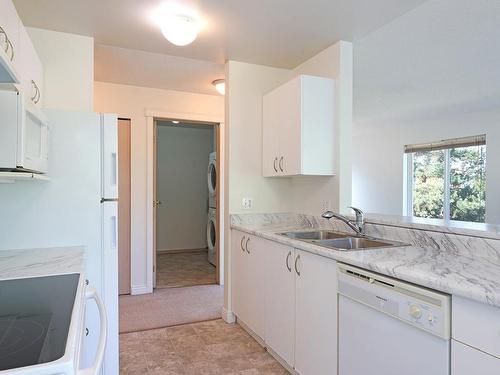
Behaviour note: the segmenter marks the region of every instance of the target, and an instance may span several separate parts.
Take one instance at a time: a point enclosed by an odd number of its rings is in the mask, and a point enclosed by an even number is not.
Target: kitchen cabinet
[[[337,368],[337,263],[333,260],[296,249],[296,253],[295,296],[295,370],[300,374],[305,375],[312,374],[319,375],[336,374]]]
[[[334,175],[334,81],[327,78],[304,75],[300,75],[263,96],[263,173],[264,177],[281,176],[312,175]]]
[[[451,353],[451,375],[469,375],[473,374],[488,375],[496,375],[500,374],[500,359],[492,356],[462,343],[452,340]]]
[[[19,83],[20,81],[18,73],[20,57],[19,52],[19,32],[22,25],[15,8],[11,0],[1,0],[0,3],[0,83]]]
[[[265,246],[266,261],[265,264],[266,269],[265,308],[265,342],[271,349],[292,367],[294,364],[294,345],[295,337],[294,333],[295,317],[295,287],[294,283],[295,273],[294,268],[295,250],[291,247],[270,241],[266,241]]]
[[[257,335],[263,339],[265,334],[264,303],[263,291],[266,287],[265,283],[263,266],[265,263],[261,239],[255,236],[252,236],[245,233],[233,230],[231,236],[232,268],[232,300],[233,310],[239,320],[247,326]]]
[[[20,31],[20,41],[21,49],[20,47],[21,59],[20,67],[21,77],[21,86],[25,101],[28,101],[35,106],[40,108],[42,105],[43,79],[43,67],[30,38],[25,28],[23,26]]]

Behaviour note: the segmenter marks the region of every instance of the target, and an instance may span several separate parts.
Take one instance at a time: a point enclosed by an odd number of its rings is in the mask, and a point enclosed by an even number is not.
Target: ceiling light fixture
[[[212,85],[215,86],[216,89],[219,94],[224,95],[225,95],[225,80],[223,79],[217,79],[212,82]]]
[[[175,120],[170,121],[174,124],[179,124],[179,121]]]
[[[160,27],[163,35],[168,41],[177,46],[185,46],[190,44],[197,38],[198,34],[202,27],[202,22],[195,11],[172,3],[164,4],[154,12],[153,18]]]

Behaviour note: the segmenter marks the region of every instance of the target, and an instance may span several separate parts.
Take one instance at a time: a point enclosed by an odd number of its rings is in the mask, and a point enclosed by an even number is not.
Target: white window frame
[[[451,148],[443,150],[445,154],[444,185],[443,214],[443,220],[450,221],[451,214],[450,207],[450,199],[451,159]],[[413,196],[414,176],[413,153],[409,153],[405,155],[407,159],[407,163],[406,190],[406,215],[409,216],[416,217],[413,213]]]

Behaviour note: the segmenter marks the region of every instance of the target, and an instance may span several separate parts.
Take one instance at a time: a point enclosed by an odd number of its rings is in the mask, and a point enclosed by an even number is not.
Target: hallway
[[[214,284],[216,283],[216,276],[215,267],[208,262],[206,249],[200,249],[200,250],[180,252],[170,253],[158,253],[157,258],[157,273],[156,271],[157,280],[156,289],[178,287]]]

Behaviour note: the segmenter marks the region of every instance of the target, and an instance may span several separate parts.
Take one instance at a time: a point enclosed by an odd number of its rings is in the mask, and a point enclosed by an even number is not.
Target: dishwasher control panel
[[[338,293],[346,297],[390,315],[409,324],[445,339],[450,339],[451,298],[449,295],[377,274],[361,269],[347,265],[339,264],[338,283]]]

